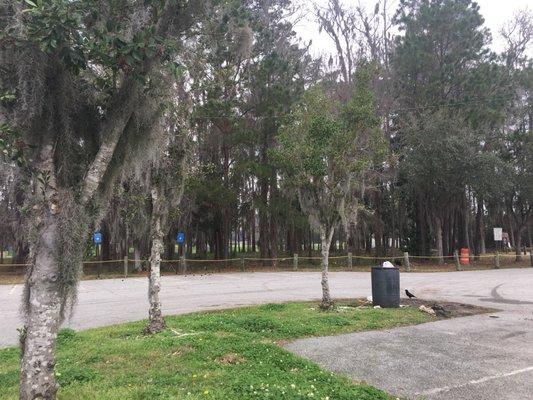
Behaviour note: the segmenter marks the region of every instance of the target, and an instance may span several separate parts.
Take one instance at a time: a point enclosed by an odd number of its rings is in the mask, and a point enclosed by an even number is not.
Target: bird
[[[416,296],[411,293],[406,289],[405,290],[405,294],[410,298],[416,298]]]

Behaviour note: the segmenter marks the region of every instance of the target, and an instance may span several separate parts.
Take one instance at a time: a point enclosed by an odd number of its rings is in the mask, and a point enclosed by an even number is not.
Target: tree
[[[380,163],[384,153],[382,136],[377,128],[379,121],[375,114],[373,97],[370,87],[370,70],[368,66],[360,65],[356,73],[355,80],[355,92],[350,102],[343,107],[329,98],[320,87],[311,88],[305,95],[302,102],[292,115],[291,123],[286,126],[278,137],[279,143],[277,157],[282,166],[287,179],[292,180],[302,211],[307,215],[311,226],[320,234],[322,261],[322,297],[321,308],[328,309],[333,306],[328,281],[329,252],[334,232],[342,222],[346,227],[349,223],[355,223],[372,167]]]
[[[160,272],[161,256],[164,250],[164,244],[163,240],[169,224],[169,219],[176,214],[176,210],[183,196],[185,173],[185,138],[180,126],[180,121],[176,112],[171,114],[166,118],[167,125],[163,127],[164,137],[162,152],[152,163],[149,173],[149,186],[151,201],[150,233],[151,245],[149,283],[148,295],[149,303],[149,322],[145,332],[154,333],[162,331],[166,325],[162,314],[159,294],[161,286],[161,276]]]
[[[444,253],[450,253],[456,244],[471,248],[468,193],[475,166],[473,156],[477,156],[482,138],[487,129],[476,122],[483,119],[479,110],[488,110],[493,98],[500,94],[489,81],[494,75],[483,75],[478,73],[490,59],[487,47],[489,37],[476,3],[471,1],[443,0],[402,0],[394,20],[403,35],[397,37],[395,51],[391,59],[399,108],[395,119],[396,141],[400,145],[399,152],[406,162],[401,164],[403,176],[402,184],[409,193],[410,203],[416,207],[414,211],[419,254],[428,254],[430,245],[429,237],[432,232],[441,262]],[[442,162],[444,169],[435,167]],[[487,76],[486,81],[481,80],[479,76]],[[422,170],[421,165],[429,168]],[[438,143],[443,146],[431,145]]]
[[[229,257],[231,237],[250,233],[251,246],[254,251],[258,232],[260,258],[277,258],[280,239],[280,213],[286,206],[279,192],[279,182],[276,169],[269,157],[269,150],[275,145],[275,137],[284,119],[302,92],[307,79],[316,69],[316,64],[294,37],[293,27],[289,20],[295,6],[288,0],[230,1],[225,7],[213,8],[209,20],[202,25],[203,33],[192,47],[186,62],[191,79],[194,108],[193,120],[198,132],[198,145],[196,151],[196,160],[201,171],[200,179],[193,179],[191,187],[195,203],[192,216],[193,222],[198,228],[197,249],[205,249],[205,238],[209,239],[211,249],[217,259]]]
[[[179,47],[181,34],[195,21],[195,16],[202,11],[202,1],[160,1],[134,2],[118,1],[104,4],[90,0],[71,1],[63,0],[43,1],[33,2],[2,1],[0,61],[2,73],[0,77],[1,92],[13,93],[16,100],[0,108],[3,134],[11,129],[18,145],[17,165],[28,177],[25,189],[25,223],[29,231],[30,253],[24,300],[26,318],[21,340],[22,355],[20,399],[55,398],[57,387],[54,375],[54,351],[58,328],[66,313],[75,303],[77,283],[89,219],[97,215],[100,204],[104,204],[116,177],[129,159],[135,158],[139,149],[149,145],[150,129],[144,124],[143,103],[154,95],[150,90],[152,73],[163,66],[171,66]]]
[[[501,162],[501,166],[494,175],[499,177],[502,184],[498,189],[503,193],[504,208],[510,217],[516,257],[516,261],[521,260],[522,237],[531,222],[533,211],[533,95],[533,61],[526,56],[526,51],[533,38],[533,16],[530,11],[524,10],[515,15],[513,19],[500,31],[508,45],[503,55],[511,94],[506,105],[506,117],[503,124],[503,132],[499,136],[498,146],[496,151]]]

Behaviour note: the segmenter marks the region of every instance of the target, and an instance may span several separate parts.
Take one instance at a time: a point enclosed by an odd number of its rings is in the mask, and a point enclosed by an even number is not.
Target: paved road
[[[187,276],[163,276],[162,299],[165,314],[173,314],[278,301],[315,299],[320,297],[319,272],[280,272],[276,273],[242,273]],[[422,297],[460,301],[483,305],[493,306],[491,290],[498,285],[502,285],[497,292],[504,297],[533,300],[533,268],[461,272],[401,274],[402,287],[407,287]],[[142,319],[147,317],[147,278],[130,278],[126,280],[118,279],[84,281],[80,282],[79,301],[73,317],[65,324],[76,329],[83,329]],[[0,347],[16,344],[17,333],[16,328],[20,326],[19,307],[23,285],[0,285]],[[362,272],[331,272],[331,284],[332,294],[337,297],[363,297],[370,294],[370,274]],[[498,303],[499,308],[514,309],[514,305]]]
[[[533,269],[523,270],[489,271],[434,276],[434,284],[430,283],[427,277],[414,277],[403,275],[404,280],[421,297],[443,299],[464,302],[502,309],[501,312],[447,320],[415,326],[331,337],[300,340],[288,345],[288,349],[300,355],[311,359],[330,370],[347,375],[355,380],[363,381],[397,395],[413,399],[450,400],[502,400],[533,399]]]
[[[502,309],[497,318],[481,315],[385,331],[346,335],[342,338],[313,339],[295,342],[289,346],[293,351],[311,358],[330,369],[344,373],[358,380],[363,380],[391,392],[415,398],[421,395],[431,399],[463,399],[480,400],[530,398],[533,389],[533,268],[459,272],[402,274],[402,288],[408,288],[420,297],[463,302]],[[242,273],[199,276],[167,276],[163,278],[162,299],[166,315],[278,301],[316,299],[320,297],[319,273],[306,272],[280,272],[276,273]],[[147,282],[143,277],[124,280],[81,281],[79,299],[74,316],[65,324],[78,330],[146,318],[147,312]],[[16,344],[17,333],[16,328],[21,325],[18,310],[22,289],[21,285],[0,285],[0,347]],[[337,272],[331,274],[332,293],[337,297],[362,297],[370,294],[370,277],[369,273]]]

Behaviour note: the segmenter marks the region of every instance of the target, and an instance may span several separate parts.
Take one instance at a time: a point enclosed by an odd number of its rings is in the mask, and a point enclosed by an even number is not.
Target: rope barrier
[[[188,262],[207,263],[211,262],[215,263],[219,262],[238,261],[242,260],[240,259],[242,258],[231,258],[229,259],[219,259],[207,260],[189,259],[184,259],[184,261]]]
[[[453,254],[452,256],[413,256],[409,255],[409,258],[416,259],[452,259],[454,258]],[[399,255],[398,257],[395,258],[399,258]]]
[[[31,265],[29,264],[0,264],[0,266],[12,267],[16,266],[14,267],[25,267]]]
[[[123,263],[124,261],[124,259],[120,259],[122,260],[111,260],[93,261],[85,261],[81,263],[84,265],[98,264],[111,263],[119,263],[117,262]]]
[[[213,259],[185,259],[161,260],[161,263],[179,263],[183,261],[190,263],[215,263],[237,261],[290,261],[294,259],[293,257],[267,258],[241,257],[243,258]],[[403,258],[403,255],[379,256],[361,256],[351,255],[352,260],[386,260]],[[491,259],[497,256],[501,258],[515,258],[518,256],[513,253],[498,253],[500,254],[469,255],[469,258],[482,259]],[[125,259],[118,259],[114,260],[101,260],[84,261],[82,265],[91,265],[115,263],[124,263]],[[456,256],[431,256],[409,255],[410,259],[452,259]],[[322,260],[321,256],[298,256],[298,261],[307,260]],[[27,267],[31,264],[18,263],[20,264],[0,264],[0,267]],[[341,256],[331,256],[327,259],[334,260],[347,259],[351,256],[345,255]],[[146,259],[134,260],[136,259],[127,259],[128,263],[150,262],[150,260]],[[520,254],[523,257],[528,255]]]

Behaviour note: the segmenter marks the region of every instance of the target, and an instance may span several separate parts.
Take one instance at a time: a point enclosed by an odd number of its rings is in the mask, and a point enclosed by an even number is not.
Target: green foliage
[[[361,62],[354,77],[354,90],[350,100],[344,105],[332,100],[321,87],[317,86],[307,91],[304,95],[301,103],[292,114],[290,121],[278,136],[279,145],[274,157],[286,175],[292,187],[297,190],[301,207],[307,214],[315,229],[334,228],[342,221],[346,224],[356,219],[359,203],[364,195],[364,183],[370,171],[382,164],[387,153],[384,139],[380,130],[371,83],[372,70],[370,65]]]
[[[28,32],[28,39],[36,43],[44,53],[58,56],[69,70],[76,74],[87,68],[89,63],[97,63],[116,72],[120,70],[128,71],[138,67],[146,60],[162,54],[164,50],[163,39],[155,34],[155,25],[149,25],[138,31],[128,40],[124,31],[126,18],[125,12],[132,6],[123,1],[118,1],[110,6],[108,11],[115,12],[115,18],[110,17],[103,21],[98,21],[98,12],[100,5],[95,0],[49,0],[37,0],[35,1],[26,1],[29,7],[25,11],[26,24]],[[159,2],[153,2],[156,7]],[[125,7],[123,11],[119,9]]]
[[[491,36],[483,25],[483,19],[479,12],[479,6],[471,0],[458,1],[454,0],[401,0],[394,22],[404,34],[396,37],[396,48],[392,60],[397,78],[395,82],[399,89],[403,104],[410,106],[437,106],[441,104],[458,102],[465,97],[464,89],[467,82],[472,79],[471,66],[487,57],[487,45]]]
[[[314,398],[378,400],[386,400],[390,397],[382,391],[323,370],[313,363],[293,355],[277,345],[277,341],[291,340],[302,337],[319,336],[393,327],[429,321],[433,318],[413,308],[376,310],[349,307],[327,312],[320,311],[313,303],[275,304],[166,318],[167,329],[160,334],[144,336],[140,333],[144,325],[144,321],[74,333],[70,330],[60,331],[58,343],[58,361],[55,368],[56,377],[61,385],[59,396],[64,399],[96,398],[105,400],[157,398],[224,399],[273,399],[288,400]],[[0,354],[0,391],[6,400],[17,398],[18,370],[18,349],[1,349]]]
[[[25,143],[21,139],[19,133],[8,124],[4,122],[0,122],[0,152],[2,160],[6,163],[14,162],[18,167],[23,168],[27,165],[24,155],[24,148],[26,147]]]
[[[28,37],[37,44],[43,53],[58,53],[69,69],[76,73],[86,68],[87,60],[85,49],[87,39],[80,28],[83,24],[83,16],[89,12],[92,1],[79,1],[57,0],[48,1],[40,0],[26,2],[29,6],[25,11]]]
[[[278,137],[279,149],[274,155],[278,161],[290,175],[296,185],[304,184],[311,180],[325,178],[328,174],[328,166],[332,166],[340,152],[339,146],[344,133],[335,115],[336,104],[328,99],[321,88],[316,87],[306,92],[302,101],[292,116],[292,123],[286,126]]]

